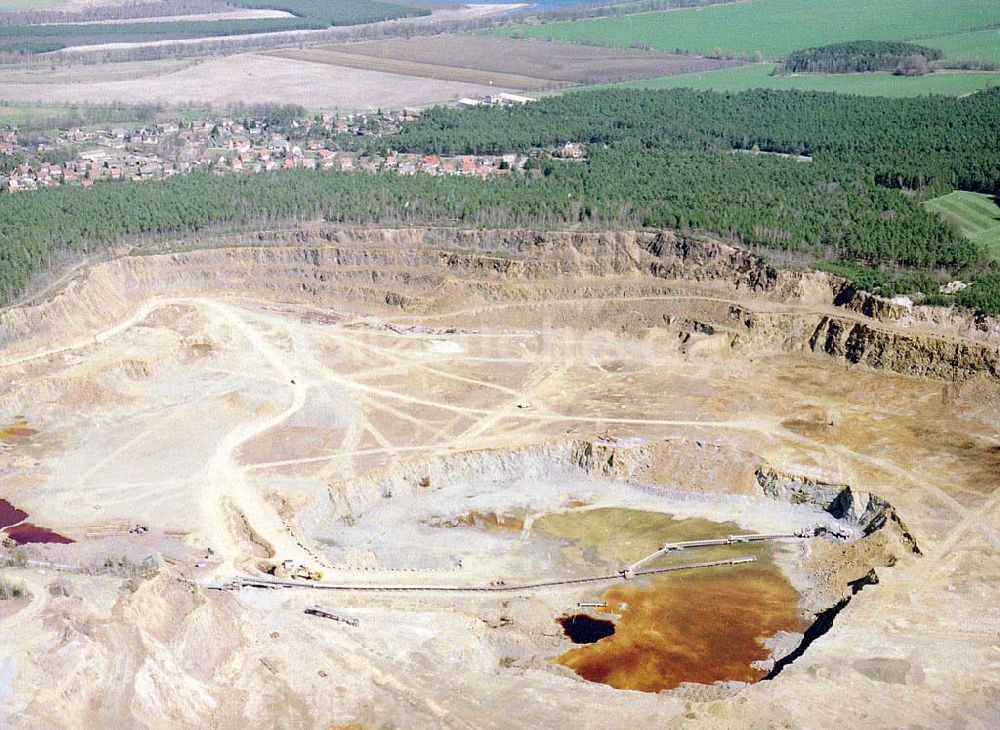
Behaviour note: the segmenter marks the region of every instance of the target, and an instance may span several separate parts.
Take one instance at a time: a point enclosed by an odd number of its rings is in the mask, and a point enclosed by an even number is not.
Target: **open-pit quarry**
[[[992,319],[878,299],[830,275],[778,270],[746,252],[706,239],[660,234],[342,228],[320,225],[142,247],[69,263],[0,315],[0,521],[4,537],[0,616],[0,725],[15,727],[895,727],[995,727],[1000,699],[1000,539],[1000,324]]]

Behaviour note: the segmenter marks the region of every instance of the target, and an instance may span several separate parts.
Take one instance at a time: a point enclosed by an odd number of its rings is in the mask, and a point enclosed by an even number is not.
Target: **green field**
[[[509,35],[522,32],[525,37],[626,47],[640,44],[667,51],[678,49],[701,54],[711,54],[719,49],[728,54],[753,54],[758,51],[766,58],[773,59],[794,50],[853,40],[903,40],[942,35],[1000,24],[1000,0],[836,0],[758,0],[751,2],[631,15],[508,27],[499,32]]]
[[[621,84],[630,88],[660,89],[684,87],[725,92],[734,92],[758,88],[811,90],[874,96],[908,97],[935,94],[958,96],[1000,85],[1000,72],[954,72],[940,71],[920,77],[903,77],[884,72],[856,74],[811,74],[772,76],[773,64],[758,64],[707,72],[677,75]]]
[[[993,63],[1000,63],[1000,29],[990,29],[932,38],[923,41],[925,45],[940,49],[944,52],[946,59],[978,60]]]
[[[11,102],[0,102],[0,126],[7,124],[22,125],[29,121],[33,121],[37,119],[47,119],[60,113],[64,107],[57,105]]]
[[[73,126],[87,127],[95,125],[106,126],[112,124],[147,122],[155,116],[157,110],[151,106],[100,105],[77,105],[54,103],[15,102],[1,101],[0,106],[0,126],[11,124],[38,132],[51,133]]]
[[[987,247],[992,253],[994,257],[1000,260],[1000,207],[993,196],[963,191],[956,191],[947,195],[927,201],[925,207],[956,223],[963,234],[970,239]]]

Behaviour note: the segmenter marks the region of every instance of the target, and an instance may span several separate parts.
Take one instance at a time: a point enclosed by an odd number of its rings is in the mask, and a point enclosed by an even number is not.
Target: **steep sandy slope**
[[[686,239],[667,233],[536,233],[528,231],[469,231],[446,229],[317,229],[273,232],[220,242],[220,246],[163,254],[120,257],[91,266],[51,300],[37,307],[11,309],[3,314],[2,343],[14,353],[22,341],[55,335],[71,339],[127,316],[137,302],[150,297],[205,293],[236,295],[318,304],[376,306],[385,311],[447,311],[450,304],[507,301],[539,304],[556,299],[631,299],[661,302],[660,309],[683,314],[703,307],[707,328],[733,332],[732,342],[759,350],[814,350],[862,364],[918,376],[959,379],[980,373],[1000,377],[998,324],[987,318],[935,314],[932,308],[914,310],[856,290],[841,279],[825,274],[782,271],[745,252],[713,241]]]

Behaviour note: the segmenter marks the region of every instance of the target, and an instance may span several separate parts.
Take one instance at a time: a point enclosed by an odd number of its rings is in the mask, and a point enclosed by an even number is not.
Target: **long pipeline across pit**
[[[287,581],[266,578],[238,577],[226,584],[207,585],[203,587],[220,590],[237,590],[243,588],[265,588],[269,589],[290,588],[303,588],[317,590],[370,592],[434,592],[457,593],[488,592],[512,592],[626,579],[622,572],[612,574],[512,585],[466,586],[402,586],[330,584],[313,582]],[[744,557],[662,568],[636,572],[631,574],[635,577],[706,568],[737,565],[754,562],[756,557]]]
[[[811,537],[817,534],[816,528],[801,530],[794,533],[774,533],[730,535],[724,538],[708,539],[669,543],[665,544],[658,549],[624,568],[622,572],[627,579],[642,574],[636,571],[641,566],[671,552],[706,547],[726,546],[756,542],[792,539],[803,539]]]

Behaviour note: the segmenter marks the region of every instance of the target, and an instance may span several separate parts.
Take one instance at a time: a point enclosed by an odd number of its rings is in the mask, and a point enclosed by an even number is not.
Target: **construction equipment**
[[[328,619],[347,624],[356,628],[359,624],[358,619],[342,614],[336,612],[321,606],[316,605],[312,607],[304,610],[306,614]]]

